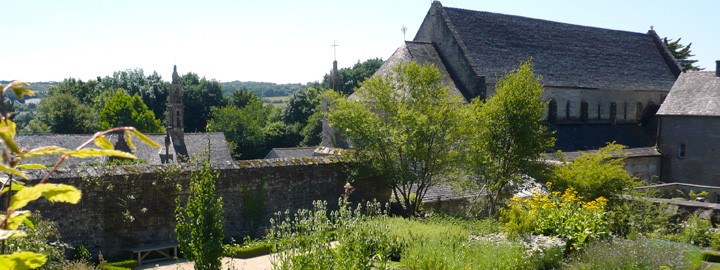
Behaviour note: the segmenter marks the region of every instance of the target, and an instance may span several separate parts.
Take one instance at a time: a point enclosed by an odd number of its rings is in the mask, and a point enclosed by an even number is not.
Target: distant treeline
[[[305,88],[307,86],[299,83],[291,84],[280,84],[265,82],[241,81],[233,81],[231,82],[225,82],[221,83],[224,91],[224,95],[228,96],[238,90],[248,91],[260,97],[268,97],[287,96],[294,91]]]

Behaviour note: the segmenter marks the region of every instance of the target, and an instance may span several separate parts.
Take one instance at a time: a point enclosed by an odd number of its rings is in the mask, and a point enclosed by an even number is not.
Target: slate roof
[[[184,135],[185,143],[189,152],[191,157],[200,157],[201,154],[207,152],[209,143],[211,162],[216,163],[232,162],[232,158],[228,149],[224,134],[219,132],[213,132],[211,133],[188,133]],[[53,145],[73,149],[90,139],[92,135],[88,134],[52,134],[48,135],[20,135],[16,136],[15,140],[18,145],[30,149],[44,146]],[[147,134],[148,137],[162,146],[159,150],[151,147],[134,138],[133,142],[137,149],[134,154],[140,159],[151,165],[161,164],[159,153],[165,153],[164,145],[165,134]],[[86,164],[92,162],[103,162],[108,159],[103,157],[101,158],[89,158],[85,159],[71,158],[62,166],[71,167]],[[37,163],[47,165],[53,164],[58,160],[59,156],[48,156],[29,159],[28,162]],[[112,142],[116,144],[118,138],[117,135],[110,135],[106,137]],[[173,154],[172,149],[169,153]]]
[[[657,115],[695,116],[720,116],[720,77],[717,77],[714,71],[709,72],[705,71],[698,71],[694,72],[688,72],[681,74],[675,83],[670,92],[658,111]]]
[[[464,96],[455,84],[453,80],[435,48],[432,43],[424,42],[420,42],[406,41],[403,45],[396,50],[383,64],[376,72],[375,74],[387,74],[391,72],[393,67],[401,63],[405,63],[413,61],[413,60],[420,64],[431,64],[438,68],[442,75],[442,83],[444,87],[448,87],[451,94],[460,96],[465,98],[463,100],[469,100],[472,98]],[[354,99],[358,97],[354,94],[349,98]]]
[[[542,83],[547,86],[628,90],[670,90],[679,72],[677,64],[672,57],[668,58],[668,53],[653,30],[646,34],[576,25],[517,16],[453,8],[444,8],[436,1],[433,8],[440,7],[442,15],[448,23],[453,34],[460,42],[478,75],[486,77],[486,82],[491,84],[524,61],[532,59],[535,66],[535,72],[542,75]]]
[[[624,149],[623,153],[624,157],[628,158],[633,157],[659,157],[663,155],[654,147],[648,147],[630,148]],[[588,151],[584,151],[564,152],[562,153],[567,160],[571,161],[576,159],[585,153],[595,153],[599,150],[590,150]],[[548,156],[548,160],[560,160],[554,153]]]
[[[266,155],[264,159],[286,158],[307,157],[313,157],[315,151],[317,147],[294,147],[292,148],[274,148]]]

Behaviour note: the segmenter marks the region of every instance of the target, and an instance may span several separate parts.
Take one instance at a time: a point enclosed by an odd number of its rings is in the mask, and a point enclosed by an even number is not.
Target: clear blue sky
[[[309,0],[264,1],[94,0],[53,1],[48,0],[8,1],[2,0],[3,14],[0,24],[2,44],[0,48],[0,80],[57,81],[70,77],[86,80],[111,74],[118,70],[141,68],[147,73],[156,71],[169,81],[173,64],[177,64],[180,74],[191,71],[205,77],[225,81],[240,80],[285,83],[317,81],[331,68],[333,57],[332,42],[337,41],[337,58],[340,67],[350,66],[355,62],[377,57],[387,59],[403,41],[402,26],[407,26],[407,40],[412,39],[431,4],[430,0],[352,1]],[[714,71],[716,60],[720,60],[720,1],[622,1],[502,1],[444,0],[443,6],[503,13],[568,23],[645,33],[652,25],[661,37],[682,37],[685,44],[692,41],[692,50],[700,66]]]

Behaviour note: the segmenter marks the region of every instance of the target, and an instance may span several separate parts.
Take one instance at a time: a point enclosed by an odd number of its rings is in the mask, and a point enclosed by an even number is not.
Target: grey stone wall
[[[625,160],[625,170],[630,174],[637,177],[645,183],[652,183],[656,182],[660,179],[661,171],[661,156],[647,156],[643,157],[627,157]]]
[[[720,186],[720,167],[715,164],[720,164],[720,156],[718,152],[720,148],[720,117],[678,116],[661,115],[660,122],[658,148],[663,155],[662,172],[661,182],[678,182],[712,186]],[[684,144],[684,157],[680,155],[681,148]]]
[[[155,165],[76,169],[55,174],[51,182],[75,185],[83,191],[83,197],[78,205],[51,204],[41,199],[28,205],[27,210],[41,210],[43,217],[57,222],[62,239],[72,245],[86,245],[95,255],[99,250],[108,257],[129,257],[128,248],[171,242],[176,238],[174,231],[175,224],[174,211],[178,195],[185,195],[190,175],[196,167],[184,167]],[[318,157],[314,158],[253,160],[222,164],[212,168],[218,170],[217,191],[223,198],[226,235],[239,241],[247,235],[261,236],[274,212],[287,210],[294,211],[299,208],[309,208],[314,200],[327,200],[329,206],[337,206],[337,200],[343,194],[347,176],[344,162],[332,157]],[[390,191],[371,182],[364,185],[355,186],[356,191],[350,199],[360,201],[375,197],[386,198]],[[264,188],[261,217],[248,215],[244,204],[259,194],[261,183]]]

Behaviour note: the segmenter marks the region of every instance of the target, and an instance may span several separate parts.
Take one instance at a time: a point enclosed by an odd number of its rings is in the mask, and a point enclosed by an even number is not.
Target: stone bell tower
[[[184,108],[182,96],[182,85],[180,81],[180,77],[177,72],[176,66],[174,66],[167,104],[166,151],[168,150],[170,144],[172,144],[177,157],[177,161],[184,162],[188,161],[188,154],[184,139]]]

